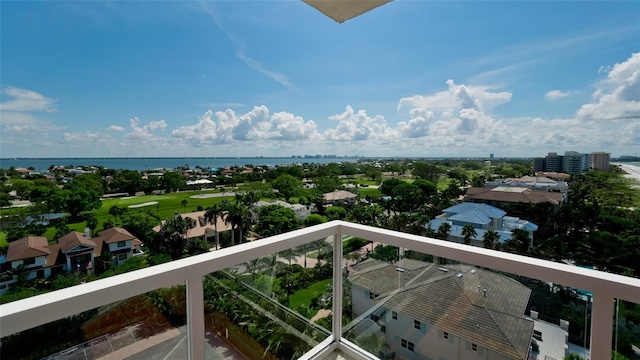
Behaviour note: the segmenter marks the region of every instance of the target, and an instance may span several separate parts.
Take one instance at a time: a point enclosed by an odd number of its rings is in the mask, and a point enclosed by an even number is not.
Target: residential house
[[[479,203],[485,203],[494,206],[503,206],[509,204],[526,203],[531,204],[544,203],[544,202],[552,204],[557,208],[565,201],[566,197],[563,193],[559,192],[535,190],[522,187],[499,186],[494,188],[474,187],[469,188],[464,198],[465,201]]]
[[[343,203],[353,203],[356,201],[357,195],[348,191],[342,190],[330,192],[324,194],[324,200],[325,204],[329,204],[336,205]]]
[[[198,239],[207,242],[215,240],[215,227],[212,221],[207,221],[205,215],[207,211],[197,211],[188,213],[180,214],[176,213],[176,216],[180,215],[183,219],[187,219],[191,222],[191,226],[187,231],[185,238],[188,239]],[[225,231],[231,230],[231,224],[226,222],[221,216],[216,219],[217,225],[217,232],[221,233]],[[152,229],[156,232],[160,232],[162,225],[166,222],[163,220],[160,224]]]
[[[471,239],[471,245],[482,247],[484,234],[489,230],[493,230],[497,232],[500,237],[499,242],[503,243],[512,238],[513,232],[516,229],[527,231],[532,246],[533,238],[533,232],[537,230],[538,226],[531,222],[521,219],[517,217],[507,216],[505,211],[489,205],[480,203],[470,203],[464,202],[442,210],[443,213],[428,223],[425,227],[434,231],[437,231],[441,224],[446,222],[452,226],[447,240],[460,243],[464,243],[464,236],[462,233],[464,226],[468,224],[472,225],[476,233]]]
[[[59,238],[57,244],[49,245],[47,238],[30,236],[22,238],[10,243],[5,261],[2,268],[5,275],[0,281],[0,294],[4,294],[12,283],[16,283],[16,277],[7,275],[11,269],[17,269],[21,264],[26,267],[28,281],[37,278],[45,278],[65,271],[70,272],[78,271],[89,274],[94,272],[95,259],[101,256],[104,249],[109,249],[113,264],[120,265],[130,257],[144,254],[141,249],[143,243],[123,228],[111,228],[99,232],[97,237],[91,238],[87,228],[84,233],[73,231]]]
[[[535,322],[524,317],[531,290],[513,279],[468,265],[439,265],[405,258],[394,264],[369,259],[355,266],[356,272],[347,279],[351,284],[352,308],[354,315],[363,317],[363,321],[354,328],[353,333],[356,343],[364,337],[374,334],[385,342],[376,349],[367,349],[382,359],[401,358],[442,359],[528,359]]]
[[[97,236],[91,239],[96,245],[94,252],[94,257],[100,257],[100,254],[107,248],[114,258],[112,262],[117,265],[121,265],[130,257],[142,255],[144,254],[141,249],[143,243],[134,236],[124,229],[120,228],[109,228],[98,233]]]
[[[289,209],[293,210],[297,217],[301,220],[303,220],[310,215],[310,211],[308,207],[304,205],[298,204],[292,204],[279,200],[272,201],[259,201],[252,205],[252,220],[254,223],[258,221],[260,209],[264,206],[273,205],[279,205]]]

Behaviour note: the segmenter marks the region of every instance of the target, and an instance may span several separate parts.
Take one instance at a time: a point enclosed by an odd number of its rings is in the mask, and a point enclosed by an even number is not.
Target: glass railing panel
[[[635,359],[640,358],[640,303],[626,301],[615,298],[614,309],[614,329],[613,336],[612,359],[619,360]]]
[[[536,280],[397,247],[348,237],[344,243],[344,263],[348,271],[343,283],[343,337],[381,359],[403,358],[418,359],[474,359],[498,357],[532,359],[563,358],[571,352],[588,356],[590,349],[592,295],[584,291],[545,281]]]
[[[5,359],[142,359],[185,359],[187,355],[185,285],[177,285],[170,288],[162,288],[97,308],[12,335],[1,339],[0,358]]]
[[[332,277],[332,237],[249,261],[204,276],[205,328],[205,356],[215,360],[221,356],[252,359],[287,359],[298,358],[331,335]]]

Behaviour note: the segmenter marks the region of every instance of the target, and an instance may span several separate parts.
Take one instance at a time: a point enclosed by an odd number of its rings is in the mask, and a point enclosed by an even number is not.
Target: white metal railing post
[[[602,292],[598,292],[593,294],[590,347],[591,351],[591,359],[611,359],[611,347],[613,336],[614,298],[609,294]]]
[[[203,276],[195,276],[186,280],[186,295],[187,319],[188,359],[193,360],[204,359],[205,326],[204,321],[204,303],[203,280]]]
[[[333,306],[332,327],[332,331],[335,342],[339,343],[342,336],[342,316],[343,312],[342,305],[342,294],[343,290],[342,286],[343,272],[342,264],[343,252],[342,234],[338,231],[333,237],[334,241],[333,252]]]

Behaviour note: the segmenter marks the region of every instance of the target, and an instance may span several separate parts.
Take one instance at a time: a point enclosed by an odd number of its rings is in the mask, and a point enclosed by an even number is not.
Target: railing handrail
[[[600,339],[611,338],[613,310],[612,299],[617,298],[633,302],[640,303],[640,280],[619,275],[497,251],[378,228],[340,221],[326,223],[215,251],[111,277],[5,304],[0,305],[0,336],[6,336],[153,290],[186,282],[189,293],[189,283],[201,278],[192,293],[202,298],[202,276],[232,266],[331,236],[348,235],[476,265],[540,280],[552,282],[593,292],[593,326]],[[603,348],[594,352],[593,356],[608,354],[611,350]],[[334,304],[334,312],[341,313],[341,305]],[[338,241],[334,249],[341,249],[342,242]],[[197,299],[192,299],[192,307],[197,308]],[[332,334],[339,339],[342,334]],[[604,340],[601,346],[608,346]],[[341,272],[334,272],[334,277]],[[337,261],[334,266],[342,263]]]
[[[389,230],[341,221],[339,225],[339,233],[408,249],[428,254],[446,258],[543,281],[547,281],[592,292],[609,292],[616,298],[632,302],[640,302],[640,279],[581,267],[478,247]]]
[[[0,336],[6,336],[124,299],[161,288],[173,286],[195,276],[201,276],[264,256],[295,247],[334,235],[337,229],[335,222],[318,225],[223,249],[170,262],[59,290],[0,305]]]

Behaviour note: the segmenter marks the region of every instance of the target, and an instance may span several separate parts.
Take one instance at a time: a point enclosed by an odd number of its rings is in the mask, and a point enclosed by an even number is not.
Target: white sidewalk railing
[[[493,269],[588,291],[593,294],[592,314],[591,359],[610,359],[613,330],[614,298],[640,303],[640,279],[633,278],[481,248],[340,221],[323,224],[212,252],[183,259],[9,303],[0,306],[0,336],[4,337],[60,319],[160,288],[186,283],[188,344],[190,359],[203,359],[205,335],[203,292],[203,276],[248,261],[332,236],[334,237],[333,302],[333,314],[342,314],[342,236],[352,236]],[[338,348],[356,358],[373,357],[342,337],[341,316],[333,316],[332,335],[305,355],[304,359],[317,358]]]

